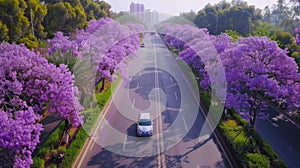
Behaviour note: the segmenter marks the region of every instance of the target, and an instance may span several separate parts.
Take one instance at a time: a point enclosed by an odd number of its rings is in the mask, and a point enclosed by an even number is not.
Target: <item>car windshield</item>
[[[151,125],[151,121],[149,120],[145,120],[141,119],[139,122],[139,125],[144,126],[150,126]]]

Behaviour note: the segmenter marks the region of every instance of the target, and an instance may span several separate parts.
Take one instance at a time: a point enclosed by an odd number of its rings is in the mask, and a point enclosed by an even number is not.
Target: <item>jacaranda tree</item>
[[[0,111],[1,115],[0,138],[0,156],[1,154],[0,164],[5,167],[29,167],[32,162],[31,154],[39,141],[39,136],[43,126],[38,121],[45,112],[54,113],[58,114],[67,120],[75,126],[82,125],[82,118],[79,112],[83,108],[79,105],[77,96],[78,92],[74,84],[73,77],[64,64],[58,67],[52,64],[49,64],[47,60],[41,57],[41,55],[28,49],[23,45],[19,45],[4,43],[0,45],[0,94]]]
[[[91,20],[85,30],[78,30],[73,34],[69,36],[65,36],[60,32],[56,33],[54,38],[48,41],[52,46],[48,49],[48,53],[50,56],[59,51],[62,55],[66,55],[67,52],[71,52],[76,57],[83,58],[87,55],[91,57],[98,65],[98,72],[96,77],[95,85],[102,83],[101,92],[104,88],[106,78],[111,81],[115,78],[114,73],[121,69],[122,64],[126,59],[127,57],[137,51],[140,45],[140,32],[144,32],[144,27],[140,25],[136,24],[131,24],[121,25],[120,23],[109,18],[103,18],[98,20]],[[109,24],[110,30],[102,30],[104,26]],[[95,41],[95,45],[91,46],[92,41]],[[90,48],[93,48],[93,52],[90,52]],[[121,39],[117,39],[117,37],[124,37]]]
[[[226,108],[233,108],[243,117],[249,122],[250,142],[252,145],[253,133],[256,119],[259,117],[265,117],[266,107],[265,98],[277,103],[288,107],[288,111],[300,107],[299,99],[300,97],[299,87],[300,83],[300,76],[297,65],[293,59],[287,55],[287,51],[279,48],[276,42],[271,40],[266,37],[256,37],[240,38],[236,41],[232,43],[232,38],[226,34],[221,34],[217,36],[210,36],[210,40],[214,45],[216,50],[221,58],[226,75],[227,91],[225,104]],[[179,51],[179,57],[192,67],[199,76],[201,81],[200,84],[201,88],[210,91],[211,80],[203,62],[206,58],[205,54],[207,54],[205,47],[207,44],[200,39],[197,34],[193,33],[198,31],[192,31],[193,27],[189,25],[165,25],[164,32],[168,32],[168,34],[175,34],[182,39],[177,39],[173,36],[164,34],[163,37],[168,44]],[[188,44],[182,42],[188,40]],[[198,53],[204,54],[199,57]],[[195,48],[203,52],[196,51]]]
[[[247,38],[241,38],[236,42],[229,45],[225,51],[220,54],[222,61],[226,68],[226,74],[228,90],[226,98],[226,106],[229,108],[233,108],[245,118],[249,121],[250,131],[250,142],[252,145],[252,137],[256,119],[264,114],[266,105],[263,100],[263,96],[264,96],[271,100],[280,104],[285,103],[288,107],[299,106],[299,103],[295,102],[293,97],[298,97],[299,93],[295,90],[295,86],[299,85],[299,81],[300,77],[298,73],[298,69],[297,65],[293,59],[287,55],[287,51],[280,49],[275,41],[271,41],[266,37],[249,37]]]

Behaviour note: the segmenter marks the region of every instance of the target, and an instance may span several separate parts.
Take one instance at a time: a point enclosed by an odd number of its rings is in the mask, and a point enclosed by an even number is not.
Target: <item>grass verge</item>
[[[57,150],[55,147],[63,132],[64,126],[64,122],[62,122],[58,128],[50,135],[45,143],[44,143],[39,151],[38,155],[33,158],[33,163],[30,168],[41,168],[45,166],[45,161],[46,157],[51,157],[51,155],[60,151],[64,151],[64,157],[60,163],[59,167],[68,168],[72,168],[72,167],[84,145],[84,144],[88,137],[88,132],[92,130],[97,121],[99,117],[101,112],[110,98],[114,89],[115,89],[119,82],[120,77],[116,82],[111,83],[107,83],[105,90],[105,92],[97,93],[95,96],[97,102],[98,108],[88,109],[82,112],[85,118],[85,123],[84,127],[79,127],[78,131],[75,138],[72,142],[67,148],[63,147],[59,147]],[[49,167],[54,168],[58,166],[52,162]]]

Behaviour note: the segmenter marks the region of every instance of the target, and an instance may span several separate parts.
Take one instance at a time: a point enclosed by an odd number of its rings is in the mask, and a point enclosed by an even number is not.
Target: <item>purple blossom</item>
[[[295,29],[296,35],[296,42],[300,47],[300,27],[299,27]]]
[[[280,49],[275,41],[271,41],[266,37],[255,37],[241,38],[235,42],[231,42],[231,37],[226,34],[222,34],[218,36],[209,35],[204,29],[202,34],[192,26],[188,25],[176,25],[164,24],[161,33],[168,44],[179,51],[179,58],[183,60],[197,71],[201,81],[200,86],[204,89],[209,90],[212,82],[209,76],[211,70],[215,70],[208,64],[211,59],[209,55],[213,51],[209,46],[210,39],[221,58],[225,70],[227,87],[226,98],[226,108],[233,108],[238,112],[246,119],[261,117],[266,116],[261,113],[267,109],[264,103],[258,96],[263,93],[265,96],[278,103],[284,102],[290,108],[299,108],[300,92],[300,76],[297,65],[293,59],[287,55],[287,50]],[[298,33],[297,38],[299,44],[299,37],[300,29],[295,29]],[[254,126],[254,121],[250,124]]]
[[[23,45],[9,44],[3,42],[0,46],[0,94],[0,111],[3,121],[0,121],[0,145],[4,152],[8,152],[10,158],[14,158],[13,163],[15,167],[28,167],[32,163],[31,154],[39,140],[40,131],[42,130],[41,125],[36,123],[45,111],[59,114],[64,118],[68,120],[74,125],[78,125],[82,124],[82,118],[80,114],[81,106],[79,105],[76,93],[77,88],[74,85],[73,77],[64,64],[57,68],[53,65],[48,63],[46,59],[42,58],[40,54],[29,50]]]

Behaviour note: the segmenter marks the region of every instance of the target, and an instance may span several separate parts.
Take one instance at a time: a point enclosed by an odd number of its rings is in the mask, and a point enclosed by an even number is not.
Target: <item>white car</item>
[[[140,136],[152,136],[153,132],[153,123],[150,116],[150,113],[140,113],[139,118],[137,124],[137,135]]]

